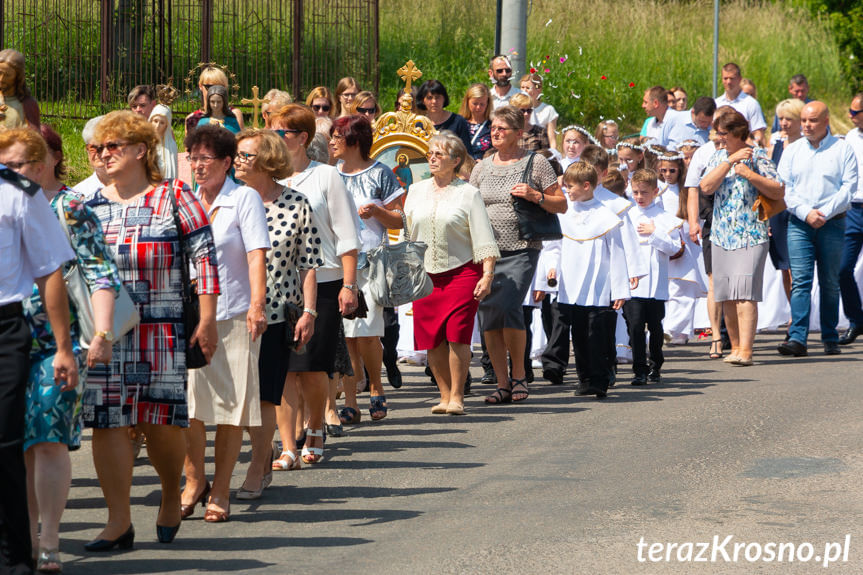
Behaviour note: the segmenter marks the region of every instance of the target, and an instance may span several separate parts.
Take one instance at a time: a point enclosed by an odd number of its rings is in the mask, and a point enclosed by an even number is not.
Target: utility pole
[[[527,72],[526,44],[527,30],[528,0],[497,0],[497,24],[495,50],[497,54],[505,54],[510,58],[513,68],[513,85],[518,86],[518,78]]]

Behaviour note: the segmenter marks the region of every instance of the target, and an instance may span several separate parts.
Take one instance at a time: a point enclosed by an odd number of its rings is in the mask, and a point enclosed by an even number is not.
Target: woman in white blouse
[[[430,139],[428,161],[432,178],[413,185],[404,207],[411,238],[428,244],[423,263],[435,286],[432,294],[413,303],[415,343],[418,349],[427,349],[429,365],[440,390],[441,402],[432,409],[432,413],[459,415],[464,413],[464,384],[471,356],[470,346],[474,322],[479,303],[490,292],[496,259],[500,256],[482,196],[477,188],[457,178],[457,174],[468,153],[460,138],[451,132],[444,131]]]

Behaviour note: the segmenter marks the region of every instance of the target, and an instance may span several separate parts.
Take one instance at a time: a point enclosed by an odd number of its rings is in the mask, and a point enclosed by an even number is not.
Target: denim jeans
[[[838,342],[838,333],[837,328],[840,296],[839,287],[839,271],[845,237],[845,218],[832,219],[819,229],[813,228],[803,221],[792,215],[789,219],[788,230],[788,244],[792,276],[791,309],[792,322],[789,331],[790,339],[806,345],[810,321],[811,293],[815,267],[817,262],[818,279],[820,292],[820,321],[822,342]]]
[[[861,307],[861,298],[854,274],[854,269],[857,263],[863,244],[863,203],[854,203],[847,213],[845,235],[845,241],[841,261],[839,275],[840,288],[844,312],[853,327],[863,327],[863,307]]]

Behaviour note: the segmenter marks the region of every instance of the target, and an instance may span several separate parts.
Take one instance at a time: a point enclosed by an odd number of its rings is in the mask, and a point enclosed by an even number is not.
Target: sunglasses
[[[326,112],[330,111],[331,107],[330,105],[313,105],[312,107],[314,111],[322,111]]]
[[[508,73],[512,73],[512,69],[510,68],[500,68],[495,71],[499,74]]]
[[[533,108],[524,108],[522,109],[521,110],[522,114],[528,115],[532,113],[533,112]]]
[[[123,148],[130,144],[126,142],[106,142],[105,144],[99,145],[92,145],[88,147],[98,156],[101,156],[104,150],[108,151],[110,155],[115,155]]]
[[[369,115],[373,115],[377,112],[375,107],[358,107],[356,111],[360,114]]]
[[[280,137],[284,138],[286,134],[290,133],[293,134],[298,134],[302,132],[301,130],[289,129],[274,129],[276,130],[272,130],[280,136]]]
[[[863,112],[863,109],[859,110],[856,110],[849,108],[849,114],[852,118],[855,117],[862,112]]]

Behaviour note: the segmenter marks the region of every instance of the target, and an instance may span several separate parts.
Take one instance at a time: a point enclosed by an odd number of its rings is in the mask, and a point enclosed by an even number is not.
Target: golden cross
[[[412,60],[409,60],[405,65],[397,71],[398,74],[406,84],[405,93],[410,93],[412,81],[418,80],[422,75],[421,71],[417,68],[415,66]]]
[[[258,130],[259,127],[259,115],[261,104],[269,103],[270,99],[261,99],[258,97],[259,93],[259,86],[252,86],[252,92],[253,96],[250,100],[245,98],[241,100],[241,104],[251,104],[253,107],[253,127]]]

